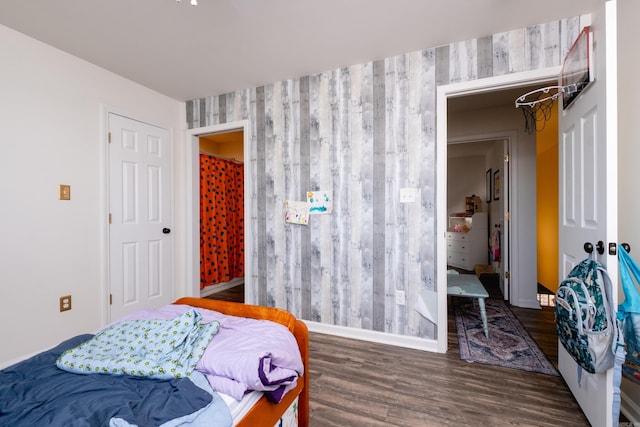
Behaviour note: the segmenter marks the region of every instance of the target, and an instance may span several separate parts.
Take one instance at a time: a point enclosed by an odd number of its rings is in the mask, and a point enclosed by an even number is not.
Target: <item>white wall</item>
[[[471,155],[469,156],[453,157],[449,157],[447,169],[448,174],[447,181],[447,210],[449,215],[465,211],[465,198],[475,194],[482,200],[482,211],[487,212],[487,205],[485,199],[485,156]]]
[[[104,124],[104,107],[109,107],[118,112],[171,130],[174,144],[174,176],[180,178],[184,163],[184,103],[169,98],[0,25],[0,50],[3,58],[0,70],[0,214],[0,321],[0,365],[53,345],[75,334],[89,332],[101,326],[105,319],[106,269],[106,214]],[[176,262],[174,277],[184,277],[184,235],[174,226]],[[61,201],[57,199],[58,184],[71,184],[71,201]],[[59,313],[59,296],[72,294],[73,306],[71,311]],[[184,214],[180,208],[175,215],[175,224],[184,224]],[[174,200],[176,207],[185,205],[180,190]],[[184,188],[183,179],[176,179],[173,186],[178,190]]]
[[[640,82],[637,71],[640,67],[640,59],[636,53],[638,48],[637,30],[637,19],[640,14],[640,2],[632,1],[618,1],[618,91],[619,121],[618,132],[619,150],[618,154],[619,194],[618,198],[619,226],[619,238],[621,242],[628,242],[631,246],[631,254],[637,262],[640,262],[640,201],[637,183],[640,178],[638,167],[640,156],[640,139],[638,135],[638,118],[637,107],[640,97]],[[622,389],[626,409],[630,411],[636,422],[640,423],[640,387],[624,379]]]

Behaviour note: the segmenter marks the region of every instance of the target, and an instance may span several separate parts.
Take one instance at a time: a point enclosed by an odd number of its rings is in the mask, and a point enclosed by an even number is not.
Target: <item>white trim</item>
[[[489,141],[509,139],[515,141],[517,133],[516,131],[497,131],[499,132],[491,133],[475,134],[469,135],[453,138],[448,139],[447,143],[450,144],[471,143],[476,142]]]
[[[200,297],[200,257],[199,236],[199,207],[199,137],[209,134],[232,131],[243,131],[244,161],[244,184],[245,196],[244,201],[245,229],[244,233],[245,237],[245,301],[250,300],[247,295],[251,288],[250,283],[252,276],[252,263],[249,258],[252,253],[251,236],[253,232],[251,217],[251,198],[253,185],[250,174],[251,154],[249,143],[249,120],[243,120],[216,125],[191,129],[186,130],[186,166],[185,170],[186,180],[186,263],[186,296]]]
[[[640,407],[637,402],[634,402],[633,398],[626,393],[622,389],[621,394],[621,411],[630,421],[632,426],[640,426]],[[622,381],[627,381],[626,379]]]
[[[375,331],[321,323],[311,321],[303,320],[310,332],[320,333],[365,341],[373,342],[400,347],[432,352],[436,352],[438,343],[434,340]]]
[[[443,92],[447,98],[486,93],[498,90],[502,90],[546,82],[552,79],[557,79],[561,71],[561,65],[552,67],[486,78],[438,86],[438,93]]]
[[[199,296],[202,298],[210,296],[244,284],[244,277],[236,277],[227,282],[220,283],[213,286],[208,286],[201,290],[200,289]]]
[[[51,346],[53,347],[46,348],[42,350],[33,352],[16,358],[11,359],[6,361],[0,362],[0,370],[3,370],[18,363],[40,354],[40,353],[51,349],[55,347],[56,346]]]
[[[104,325],[108,324],[110,319],[110,311],[109,296],[110,290],[109,223],[108,219],[109,211],[109,171],[108,138],[108,117],[112,110],[111,108],[101,103],[100,134],[100,155],[101,159],[100,164],[100,176],[102,180],[100,187],[102,190],[100,201],[99,212],[102,217],[98,222],[100,225],[100,237],[101,241],[100,248],[102,252],[100,258],[102,263],[101,268],[102,272],[101,277],[101,301],[100,305],[101,309],[101,324]]]
[[[446,288],[446,213],[446,186],[447,167],[446,163],[447,143],[447,102],[448,98],[477,94],[545,82],[558,77],[561,67],[556,66],[548,68],[517,73],[439,86],[437,87],[436,106],[436,167],[438,179],[436,185],[436,276],[438,280],[436,284],[437,296],[437,346],[438,352],[446,352],[448,335],[447,318],[447,293],[442,291]],[[511,261],[512,277],[514,268],[518,261],[516,251],[512,251]],[[511,205],[516,206],[517,194],[512,194]]]

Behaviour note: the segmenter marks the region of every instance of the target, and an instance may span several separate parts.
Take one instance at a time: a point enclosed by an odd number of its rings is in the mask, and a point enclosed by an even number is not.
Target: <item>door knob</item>
[[[167,228],[163,228],[162,231],[165,234],[169,234],[171,231],[171,229]]]

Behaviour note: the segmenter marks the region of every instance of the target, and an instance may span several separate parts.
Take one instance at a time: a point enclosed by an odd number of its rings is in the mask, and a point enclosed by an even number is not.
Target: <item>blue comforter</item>
[[[82,335],[70,339],[50,350],[0,371],[0,426],[108,426],[112,419],[121,419],[132,425],[145,426],[157,426],[176,418],[184,417],[211,405],[212,395],[203,390],[186,378],[166,380],[136,378],[126,375],[80,375],[63,371],[56,366],[56,359],[65,351],[90,339],[93,335]]]

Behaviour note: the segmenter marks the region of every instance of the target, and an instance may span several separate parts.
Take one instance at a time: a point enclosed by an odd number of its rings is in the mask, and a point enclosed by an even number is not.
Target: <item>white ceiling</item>
[[[0,0],[0,23],[173,98],[182,101],[253,87],[419,50],[588,13],[600,0],[422,0],[200,0],[199,5],[193,8],[187,0],[178,3],[174,0]]]

